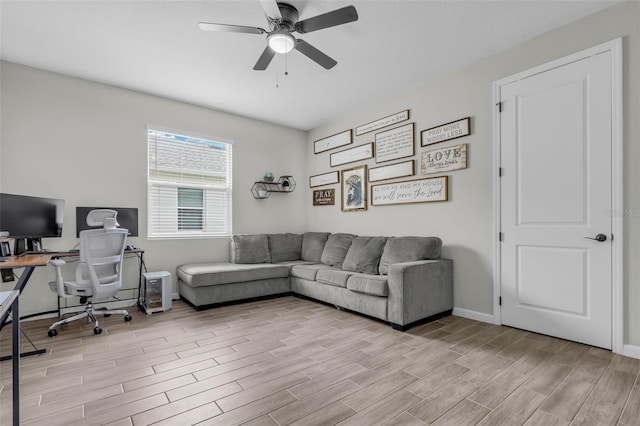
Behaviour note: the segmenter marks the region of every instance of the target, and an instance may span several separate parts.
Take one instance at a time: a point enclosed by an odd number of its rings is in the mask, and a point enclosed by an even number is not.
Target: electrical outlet
[[[14,281],[14,278],[13,269],[2,269],[1,272],[2,278],[2,282],[9,282]]]

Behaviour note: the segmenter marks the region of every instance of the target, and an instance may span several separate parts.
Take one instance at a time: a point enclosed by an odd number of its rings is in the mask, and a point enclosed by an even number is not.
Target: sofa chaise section
[[[243,264],[222,263],[184,264],[177,268],[179,294],[197,309],[204,309],[229,302],[290,293],[289,266],[276,264]]]

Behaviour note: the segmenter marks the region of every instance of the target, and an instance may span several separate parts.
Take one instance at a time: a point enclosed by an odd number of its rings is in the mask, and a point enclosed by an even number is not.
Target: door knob
[[[598,234],[594,237],[596,238],[588,237],[584,237],[585,239],[589,239],[594,240],[599,242],[603,242],[607,240],[607,236],[604,234]]]

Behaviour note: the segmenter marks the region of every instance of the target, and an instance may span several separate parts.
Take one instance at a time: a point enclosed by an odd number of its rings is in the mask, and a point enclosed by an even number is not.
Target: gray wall
[[[450,200],[444,203],[434,203],[371,207],[365,212],[341,213],[338,201],[334,207],[314,207],[307,201],[308,221],[312,228],[372,235],[438,235],[444,240],[443,256],[454,259],[454,307],[492,315],[493,307],[493,246],[495,239],[493,232],[493,115],[492,82],[543,63],[619,37],[623,38],[624,72],[624,136],[625,254],[624,262],[625,318],[625,343],[640,345],[640,263],[636,261],[640,256],[638,237],[640,230],[640,195],[637,190],[640,173],[636,165],[640,159],[638,118],[640,114],[639,103],[640,2],[626,2],[549,33],[460,70],[429,82],[406,93],[371,104],[313,130],[309,135],[308,171],[310,175],[352,167],[348,165],[334,168],[329,167],[329,153],[313,154],[313,141],[408,108],[416,125],[417,148],[415,157],[419,177],[419,152],[419,134],[421,130],[471,115],[472,135],[431,147],[436,148],[463,143],[468,143],[468,169],[449,172]],[[375,131],[355,138],[354,145],[373,141]],[[339,186],[335,184],[337,200],[340,194]],[[307,200],[311,200],[311,190],[307,189]],[[375,161],[367,161],[368,166],[376,166]]]
[[[97,204],[139,208],[141,236],[131,242],[144,248],[149,269],[175,271],[175,266],[187,262],[228,259],[228,240],[222,239],[147,241],[146,236],[146,151],[145,125],[150,124],[234,139],[234,233],[321,230],[351,232],[363,235],[439,235],[445,242],[443,255],[455,260],[455,307],[492,315],[493,293],[493,182],[492,83],[507,76],[618,37],[623,37],[624,56],[625,254],[625,344],[640,345],[640,263],[635,260],[640,257],[640,195],[637,190],[640,172],[635,166],[640,159],[639,101],[640,3],[626,2],[564,27],[394,97],[374,102],[308,133],[181,103],[8,63],[1,63],[0,191],[64,198],[66,202],[66,225],[62,239],[50,239],[45,242],[51,249],[68,249],[78,243],[75,237],[75,206]],[[329,153],[313,155],[313,141],[407,108],[411,109],[411,119],[419,130],[471,115],[472,135],[456,142],[468,144],[469,169],[450,172],[450,202],[440,203],[374,207],[365,212],[341,213],[337,189],[335,206],[312,207],[307,176],[348,167],[329,168]],[[293,194],[274,194],[268,200],[255,201],[249,191],[253,181],[260,178],[265,171],[294,175],[299,185]],[[44,269],[35,274],[21,302],[25,314],[56,308],[55,295],[44,287],[52,272]],[[374,132],[356,138],[355,145],[373,141]]]
[[[175,267],[181,263],[229,259],[229,238],[174,240],[146,240],[147,200],[146,170],[147,158],[146,124],[235,140],[233,151],[233,232],[238,233],[301,231],[307,228],[305,215],[291,214],[304,204],[304,184],[291,194],[274,194],[267,200],[254,200],[250,191],[253,181],[260,180],[266,171],[272,171],[276,177],[288,173],[304,183],[306,173],[303,159],[306,155],[305,132],[127,90],[5,62],[1,62],[0,191],[5,192],[65,199],[65,221],[62,239],[53,238],[44,240],[45,247],[51,249],[69,249],[78,244],[75,228],[75,206],[138,207],[140,217],[138,238],[130,238],[130,242],[146,250],[145,261],[150,271],[166,270],[175,275]],[[48,268],[39,268],[34,274],[21,301],[21,312],[25,315],[57,308],[56,296],[45,285],[54,272]],[[137,286],[135,261],[131,260],[125,269],[128,286]],[[13,284],[4,284],[1,288],[6,289]]]

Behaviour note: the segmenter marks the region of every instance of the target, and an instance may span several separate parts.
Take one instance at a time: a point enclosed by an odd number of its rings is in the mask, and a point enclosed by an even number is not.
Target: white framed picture
[[[415,173],[414,160],[409,160],[399,163],[376,167],[369,168],[368,175],[369,182],[379,181],[384,180],[402,177],[413,176]]]
[[[337,148],[341,146],[344,146],[352,143],[352,130],[350,129],[334,135],[318,140],[314,141],[314,154],[319,154],[319,153]]]
[[[315,175],[309,177],[309,184],[310,188],[322,186],[332,184],[339,183],[339,175],[338,171],[332,171],[326,173]]]
[[[330,154],[330,166],[333,167],[349,163],[367,159],[373,158],[373,142],[361,145],[341,151]]]

